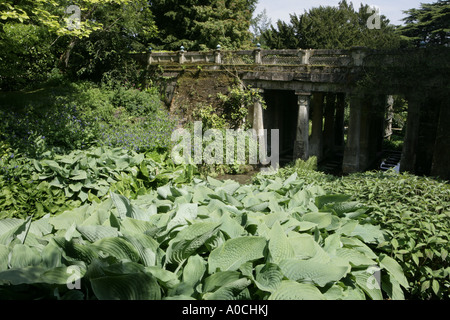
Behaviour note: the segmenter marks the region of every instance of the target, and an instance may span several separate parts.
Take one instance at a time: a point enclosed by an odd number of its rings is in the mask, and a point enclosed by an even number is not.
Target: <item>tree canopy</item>
[[[440,0],[434,3],[428,4],[422,3],[420,7],[421,8],[404,11],[408,16],[403,19],[405,25],[398,30],[404,38],[411,42],[413,46],[448,46],[450,43],[450,0]]]
[[[156,47],[169,50],[178,50],[182,45],[190,50],[212,49],[221,44],[222,48],[234,49],[241,48],[250,44],[251,41],[250,24],[258,0],[154,0],[151,7],[154,15],[156,24],[160,32],[157,39],[154,42]]]
[[[262,35],[267,45],[274,49],[288,49],[301,48],[324,49],[344,49],[356,46],[362,46],[379,49],[397,47],[400,43],[400,38],[395,32],[395,28],[385,16],[381,15],[379,17],[380,23],[379,28],[371,29],[368,26],[368,22],[373,15],[369,5],[362,5],[358,11],[354,9],[353,4],[343,0],[336,7],[330,6],[321,6],[313,8],[301,15],[291,14],[290,24],[280,20]]]

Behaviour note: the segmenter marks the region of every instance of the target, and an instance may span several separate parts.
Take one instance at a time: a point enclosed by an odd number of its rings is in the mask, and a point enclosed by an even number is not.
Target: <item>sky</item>
[[[314,7],[325,6],[337,6],[340,1],[338,0],[260,0],[256,12],[257,14],[266,9],[267,13],[273,24],[274,24],[280,19],[287,22],[291,21],[288,15],[294,13],[301,14]],[[349,3],[352,2],[355,9],[359,8],[361,3],[380,8],[380,13],[388,18],[392,24],[397,25],[404,24],[401,20],[407,16],[403,14],[403,11],[413,8],[419,8],[421,3],[431,3],[434,1],[428,0],[369,0],[365,1],[355,0],[348,0]]]

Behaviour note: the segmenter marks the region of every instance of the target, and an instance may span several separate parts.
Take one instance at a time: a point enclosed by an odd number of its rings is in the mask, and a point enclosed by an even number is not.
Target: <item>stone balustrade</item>
[[[355,48],[347,50],[301,49],[273,50],[267,50],[261,49],[232,51],[217,49],[213,51],[195,52],[189,52],[183,48],[177,52],[152,52],[147,53],[149,65],[161,64],[203,64],[226,65],[318,65],[342,67],[361,66],[364,60],[365,52],[364,48]]]

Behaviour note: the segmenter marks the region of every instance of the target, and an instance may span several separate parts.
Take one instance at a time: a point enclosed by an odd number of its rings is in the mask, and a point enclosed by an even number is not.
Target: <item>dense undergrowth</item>
[[[379,244],[376,250],[388,254],[400,263],[410,284],[410,289],[407,293],[407,298],[414,299],[450,299],[450,258],[448,254],[450,250],[450,185],[445,181],[424,177],[419,177],[405,173],[399,174],[392,171],[358,173],[343,177],[336,177],[315,171],[317,161],[313,158],[307,162],[299,160],[296,164],[280,169],[276,175],[280,177],[286,177],[296,172],[306,183],[319,185],[329,192],[351,195],[353,200],[362,202],[371,209],[370,217],[393,237],[390,240]],[[254,181],[258,183],[258,176]]]
[[[252,184],[246,185],[201,177],[197,166],[175,165],[169,157],[170,136],[176,124],[164,110],[155,90],[139,91],[130,86],[105,85],[99,86],[80,83],[66,91],[56,88],[50,105],[27,105],[19,109],[1,108],[0,141],[0,299],[11,299],[342,299],[449,299],[449,247],[450,189],[448,183],[406,174],[372,172],[337,178],[317,172],[314,159],[283,168],[272,176],[256,176]]]

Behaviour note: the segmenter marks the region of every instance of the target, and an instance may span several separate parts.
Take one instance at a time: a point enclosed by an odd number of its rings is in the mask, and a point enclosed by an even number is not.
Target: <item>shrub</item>
[[[449,246],[450,234],[450,185],[445,182],[430,178],[413,176],[409,174],[397,174],[391,171],[387,172],[370,172],[354,174],[343,177],[335,177],[318,172],[304,169],[305,164],[300,160],[296,164],[279,170],[277,176],[286,177],[296,172],[308,183],[319,185],[328,191],[351,195],[354,200],[362,202],[372,209],[370,217],[393,236],[390,241],[379,244],[374,250],[378,252],[383,252],[398,260],[404,271],[410,285],[406,296],[410,299],[448,299],[450,290]]]
[[[33,223],[29,219],[0,221],[0,257],[10,257],[11,264],[0,263],[0,297],[9,298],[23,288],[27,289],[19,298],[35,299],[37,290],[41,299],[119,299],[123,300],[140,299],[149,300],[172,299],[223,300],[353,299],[403,299],[403,287],[409,286],[396,260],[384,254],[375,254],[368,245],[383,242],[386,234],[367,217],[367,208],[358,203],[348,201],[348,196],[326,194],[320,187],[307,185],[295,175],[286,179],[261,180],[261,185],[242,186],[234,182],[221,182],[210,178],[206,181],[196,180],[191,184],[180,187],[169,184],[134,200],[113,193],[105,201],[81,207],[56,217],[47,217]],[[378,265],[382,283],[381,287],[374,276],[374,265]]]

